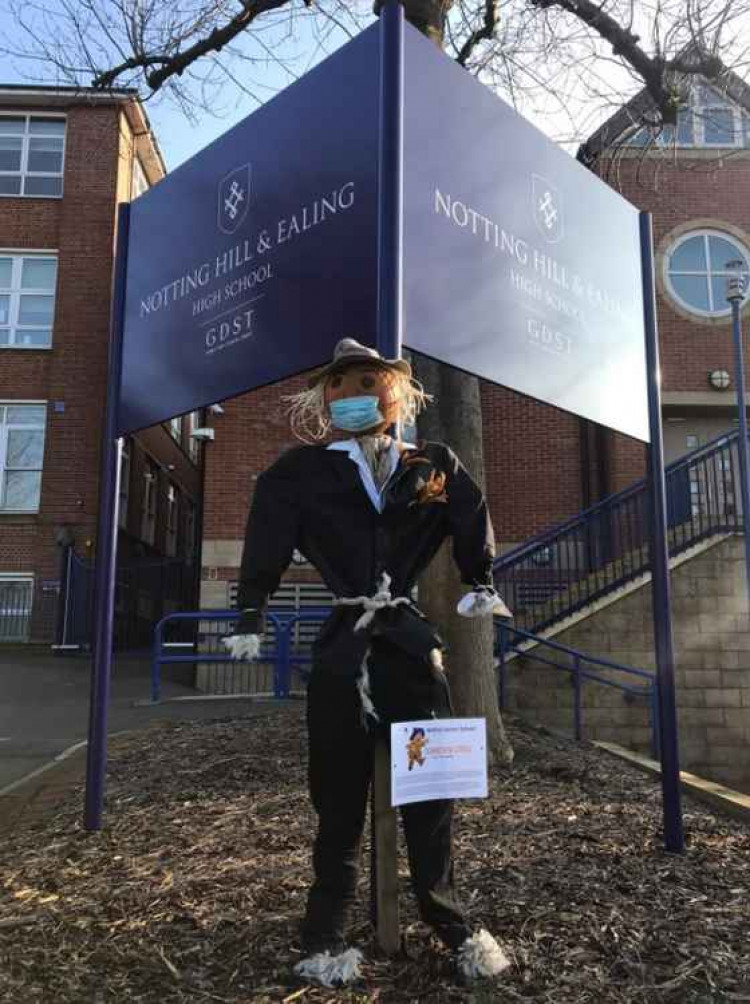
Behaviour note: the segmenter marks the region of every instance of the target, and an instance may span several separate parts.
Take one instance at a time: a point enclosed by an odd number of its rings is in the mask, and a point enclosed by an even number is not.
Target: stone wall
[[[675,671],[682,768],[744,791],[750,791],[750,628],[742,537],[729,537],[696,550],[676,562],[671,574]],[[595,656],[651,671],[655,669],[650,581],[623,595],[610,599],[572,625],[556,632],[551,640]],[[550,727],[571,731],[573,726],[573,691],[570,674],[543,665],[531,653],[508,663],[506,708]],[[583,738],[610,741],[648,753],[650,741],[648,705],[642,697],[632,697],[598,683],[586,682],[583,686]],[[612,671],[584,665],[584,669],[640,688],[640,682]],[[553,653],[545,647],[535,652],[548,659]]]

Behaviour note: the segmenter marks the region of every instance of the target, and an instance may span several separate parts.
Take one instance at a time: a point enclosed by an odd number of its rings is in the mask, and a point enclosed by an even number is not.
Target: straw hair
[[[326,381],[322,381],[314,386],[295,394],[282,397],[282,401],[287,403],[291,429],[294,435],[303,442],[312,443],[318,442],[325,438],[332,428],[329,411],[325,398]],[[400,424],[408,426],[414,424],[416,418],[433,399],[424,389],[421,383],[407,374],[392,370],[394,387],[400,399]]]

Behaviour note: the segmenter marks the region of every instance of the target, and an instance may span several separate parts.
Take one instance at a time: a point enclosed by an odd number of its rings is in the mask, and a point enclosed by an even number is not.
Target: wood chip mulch
[[[80,823],[82,789],[74,788],[54,815],[11,832],[0,852],[0,1001],[15,1004],[152,1004],[381,1002],[536,1001],[552,1004],[750,1001],[750,828],[685,800],[688,853],[680,858],[662,851],[660,784],[602,752],[514,722],[509,729],[517,757],[512,769],[495,771],[489,800],[459,803],[456,840],[457,884],[473,918],[501,939],[514,965],[499,983],[465,988],[456,981],[448,956],[417,921],[403,864],[402,916],[406,955],[391,961],[377,955],[368,921],[367,867],[363,868],[360,905],[353,921],[352,938],[366,953],[364,979],[354,988],[336,991],[302,985],[290,972],[300,957],[296,926],[305,902],[314,820],[306,796],[304,710],[298,705],[252,719],[182,724],[129,737],[111,753],[106,828],[99,834],[85,834]]]

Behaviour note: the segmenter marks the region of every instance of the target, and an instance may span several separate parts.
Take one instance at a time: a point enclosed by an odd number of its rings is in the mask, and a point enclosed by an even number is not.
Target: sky
[[[294,31],[288,31],[289,12],[303,9],[291,4],[278,11],[270,29],[257,36],[241,36],[238,43],[254,62],[231,64],[236,82],[225,85],[218,100],[211,102],[212,112],[196,110],[190,118],[171,100],[158,95],[145,100],[146,110],[169,170],[174,169],[250,113],[346,41],[352,32],[376,19],[364,13],[358,25],[330,26],[324,40],[314,33],[313,25],[321,26],[320,16],[295,15]],[[538,53],[528,52],[530,62],[518,64],[527,83],[531,82],[533,111],[527,101],[523,106],[523,115],[571,154],[615,108],[638,88],[605,46],[583,71],[589,74],[587,91],[581,83],[575,49],[567,51],[569,68],[561,71],[559,62],[538,63]],[[1,54],[3,47],[18,48],[22,35],[10,12],[14,4],[36,22],[35,26],[43,37],[55,38],[54,11],[64,4],[62,0],[0,0],[0,79],[0,83],[71,83],[63,78],[56,81],[53,66],[24,63]],[[649,21],[649,4],[633,8],[641,13],[643,24],[635,24],[646,48],[653,26]],[[94,0],[96,10],[103,11],[117,8],[113,0]],[[369,0],[350,5],[349,10],[370,11]],[[87,43],[96,50],[97,30],[87,32]],[[750,15],[742,15],[738,23],[743,29],[738,37],[748,37],[744,30]],[[179,10],[179,5],[163,5],[162,10]],[[543,77],[552,82],[548,91],[543,84]],[[258,20],[258,26],[270,23],[267,18]],[[89,84],[91,79],[83,75],[81,82]],[[200,64],[201,69],[209,65],[204,59]],[[683,0],[672,0],[679,6]],[[549,91],[557,92],[557,99]]]
[[[173,169],[253,112],[260,103],[236,88],[226,87],[222,93],[221,105],[217,107],[213,114],[203,113],[198,123],[189,122],[182,111],[169,102],[146,102],[146,109],[169,169]],[[296,75],[285,72],[275,64],[268,64],[256,75],[263,88],[253,87],[259,97],[268,100],[296,79]],[[327,51],[319,50],[301,66],[300,70],[309,69],[349,39],[339,32]],[[303,25],[300,29],[299,49],[314,52],[316,45]]]
[[[158,95],[145,100],[145,108],[169,170],[175,168],[237,123],[311,67],[348,40],[352,32],[376,19],[364,13],[358,24],[339,27],[329,24],[327,37],[323,40],[314,33],[313,25],[321,26],[320,16],[296,15],[293,32],[288,30],[289,11],[302,9],[292,5],[283,7],[256,43],[251,35],[239,37],[245,54],[255,62],[230,64],[237,82],[225,85],[218,100],[211,101],[212,112],[195,110],[190,118],[171,100]],[[519,63],[527,82],[532,82],[533,111],[528,102],[523,105],[523,115],[571,154],[618,105],[638,88],[605,47],[587,71],[589,91],[583,89],[575,60],[577,49],[568,51],[569,69],[561,71],[557,62],[539,64],[530,51],[528,64]],[[35,26],[44,37],[55,37],[54,11],[64,0],[40,0],[38,5],[27,0],[0,0],[0,47],[17,48],[22,35],[9,10],[15,4],[33,19],[33,11],[51,11],[50,16],[39,15]],[[63,78],[56,81],[52,65],[29,64],[0,55],[0,83],[71,83]],[[549,90],[558,92],[557,99],[535,82],[546,77],[552,82]],[[98,10],[112,9],[113,0],[94,0]],[[650,32],[647,16],[643,25],[636,25],[645,41]],[[370,9],[369,0],[349,7],[363,12]],[[96,30],[87,33],[87,42],[96,50]],[[82,82],[89,85],[91,79],[83,75]],[[165,4],[163,10],[180,9]],[[201,69],[209,65],[205,60],[199,63]],[[258,25],[269,23],[267,19],[259,19]],[[591,97],[598,90],[599,98]]]
[[[256,100],[236,87],[226,86],[212,113],[200,112],[197,121],[190,121],[181,109],[168,99],[152,98],[145,102],[145,108],[168,168],[172,170],[254,111],[263,100],[267,100],[348,40],[346,32],[335,30],[326,43],[327,51],[323,50],[306,25],[305,19],[301,19],[296,26],[296,48],[302,56],[295,64],[295,72],[286,72],[275,63],[267,63],[247,75],[251,78],[249,85],[260,100]],[[54,83],[50,70],[40,71],[32,65],[0,55],[0,83]],[[4,44],[12,45],[14,40],[20,38],[20,33],[7,7],[9,0],[0,0],[0,47]]]
[[[295,50],[300,55],[289,73],[274,63],[265,63],[256,69],[240,67],[239,73],[247,73],[243,80],[253,92],[255,98],[234,86],[226,86],[212,112],[198,112],[193,122],[170,100],[151,98],[145,102],[146,111],[169,170],[175,168],[255,110],[263,100],[267,100],[290,83],[300,74],[311,67],[348,40],[347,32],[333,28],[323,48],[310,29],[311,20],[302,18],[295,27]],[[55,78],[50,68],[39,70],[37,66],[0,56],[0,83],[55,83]],[[21,34],[8,10],[9,0],[0,0],[0,48],[4,43],[11,47]],[[552,137],[560,135],[562,126],[554,112],[542,110],[538,115],[526,114],[536,126]],[[568,151],[574,154],[577,144],[568,144]],[[364,23],[372,22],[375,18],[369,17]]]

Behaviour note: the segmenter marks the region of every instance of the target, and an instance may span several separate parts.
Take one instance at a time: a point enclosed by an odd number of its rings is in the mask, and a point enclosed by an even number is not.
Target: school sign
[[[375,346],[378,242],[379,71],[382,41],[380,25],[374,25],[133,203],[126,291],[120,433],[128,432],[311,368],[328,359],[337,340],[348,334]],[[558,148],[407,24],[404,39],[403,227],[404,345],[480,376],[644,440],[648,438],[638,216],[633,207]]]

